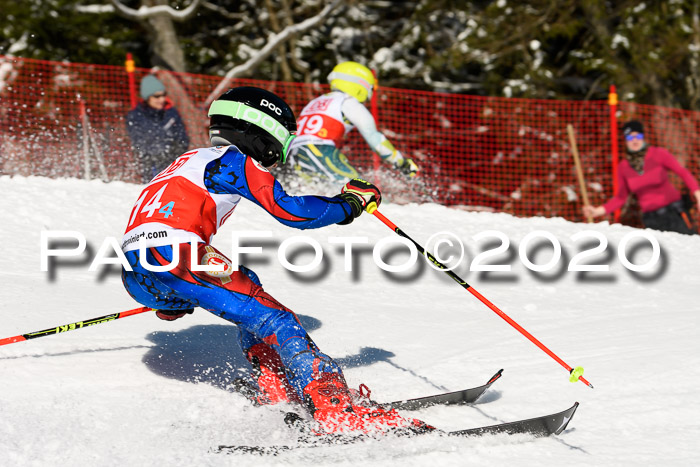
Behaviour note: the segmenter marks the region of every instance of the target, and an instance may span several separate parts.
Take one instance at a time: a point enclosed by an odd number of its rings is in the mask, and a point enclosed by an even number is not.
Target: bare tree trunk
[[[289,42],[289,48],[290,52],[289,57],[291,66],[298,72],[304,73],[304,83],[311,83],[311,74],[309,64],[299,60],[296,53],[297,41],[295,37],[292,37]],[[293,26],[292,11],[289,4],[289,0],[281,0],[286,17],[286,26]]]
[[[179,43],[177,34],[171,17],[167,14],[155,14],[147,18],[147,23],[149,24],[152,37],[153,52],[169,66],[173,71],[182,72],[186,71],[184,55]],[[142,0],[143,6],[150,7],[158,5],[168,5],[168,0]]]
[[[291,69],[286,57],[287,47],[285,43],[281,43],[277,49],[277,53],[279,58],[279,64],[282,72],[283,80],[289,82],[293,80],[292,77]],[[279,33],[281,29],[275,8],[271,0],[265,0],[265,5],[269,13],[271,29],[272,29],[274,33]]]
[[[125,18],[147,24],[151,38],[150,42],[154,53],[163,64],[174,71],[185,72],[185,65],[184,54],[180,46],[174,26],[173,21],[183,22],[188,20],[196,14],[202,0],[194,0],[185,8],[181,10],[176,10],[169,6],[168,0],[141,0],[141,6],[138,10],[126,6],[118,0],[110,0],[116,12]]]
[[[700,15],[697,2],[694,4],[692,18],[692,28],[693,32],[692,39],[693,48],[690,53],[690,72],[686,78],[686,92],[689,97],[689,106],[691,110],[697,110],[700,102],[700,53],[697,52],[700,50]]]

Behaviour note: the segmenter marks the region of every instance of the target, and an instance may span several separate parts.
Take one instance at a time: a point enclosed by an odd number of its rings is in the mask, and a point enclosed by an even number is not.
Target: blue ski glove
[[[361,215],[363,211],[368,210],[372,211],[380,205],[381,201],[381,194],[378,188],[373,184],[358,178],[349,180],[341,190],[341,194],[338,196],[349,204],[352,210],[351,214],[343,221],[338,224],[348,224]]]

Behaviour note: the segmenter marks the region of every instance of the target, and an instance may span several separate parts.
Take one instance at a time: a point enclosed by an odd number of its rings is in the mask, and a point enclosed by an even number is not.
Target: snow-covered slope
[[[427,465],[697,465],[696,444],[699,437],[700,297],[700,238],[653,232],[661,247],[660,262],[648,272],[632,273],[617,256],[622,239],[635,230],[605,223],[590,226],[557,219],[521,219],[502,214],[471,213],[435,205],[395,205],[387,201],[381,211],[421,244],[438,231],[449,231],[466,244],[467,256],[456,272],[573,367],[582,365],[595,389],[568,382],[568,372],[449,278],[420,261],[412,271],[391,275],[375,266],[371,248],[383,239],[397,236],[369,214],[349,225],[302,232],[279,225],[256,206],[243,201],[214,244],[229,254],[234,230],[270,230],[273,237],[253,242],[264,250],[247,257],[246,263],[259,274],[267,291],[298,313],[319,347],[342,362],[350,385],[368,384],[377,400],[407,398],[482,384],[499,368],[505,369],[503,378],[473,407],[433,407],[412,414],[444,429],[458,429],[535,416],[565,409],[575,401],[582,403],[570,426],[561,436],[544,439],[505,435],[476,439],[390,439],[358,445],[297,450],[272,458],[218,455],[210,450],[217,445],[290,443],[293,437],[274,408],[255,408],[228,387],[233,378],[247,375],[247,364],[237,347],[235,327],[202,310],[170,324],[148,313],[80,330],[0,347],[0,451],[3,465]],[[2,253],[0,257],[0,339],[137,307],[122,288],[117,267],[88,269],[105,237],[120,238],[140,187],[131,184],[0,177]],[[292,274],[279,264],[277,253],[282,240],[300,234],[317,240],[323,248],[324,262],[310,273]],[[526,234],[546,230],[562,245],[562,256],[551,271],[538,273],[527,269],[518,253]],[[56,266],[41,272],[41,231],[79,231],[86,237],[89,255],[58,259]],[[575,240],[570,236],[593,229],[609,242],[606,250],[588,261],[610,266],[610,272],[567,272],[567,265],[579,251],[597,245],[592,236]],[[484,261],[510,265],[512,271],[483,273],[468,270],[476,254],[500,244],[494,235],[474,241],[473,236],[495,230],[511,243],[509,251]],[[342,246],[328,240],[337,237],[367,237],[368,244],[355,246],[352,272],[346,272]],[[652,259],[648,239],[634,240],[624,250],[635,265]],[[552,256],[552,249],[534,239],[526,249],[532,262],[545,265]],[[296,264],[308,263],[312,256],[307,249],[287,256]],[[397,265],[409,258],[402,250],[392,256],[387,248],[383,259]]]

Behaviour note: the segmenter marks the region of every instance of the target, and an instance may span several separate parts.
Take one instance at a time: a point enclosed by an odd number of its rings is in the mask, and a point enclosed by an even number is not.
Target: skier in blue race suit
[[[194,307],[201,307],[237,325],[240,332],[240,345],[251,365],[260,390],[257,400],[261,403],[301,402],[317,422],[319,432],[383,432],[390,429],[427,430],[433,428],[418,420],[401,417],[395,410],[386,410],[352,393],[348,388],[341,369],[334,360],[319,350],[293,312],[265,292],[256,274],[243,266],[234,266],[210,244],[213,236],[243,198],[250,200],[286,226],[303,229],[350,223],[369,206],[381,204],[381,195],[376,186],[359,179],[350,180],[336,197],[308,196],[289,196],[267,169],[285,161],[296,127],[294,115],[288,105],[276,95],[258,88],[240,87],[226,91],[210,108],[210,139],[214,147],[193,150],[181,156],[147,185],[134,205],[121,246],[131,267],[123,270],[123,283],[130,295],[141,304],[156,309],[160,319],[174,320],[193,312]]]

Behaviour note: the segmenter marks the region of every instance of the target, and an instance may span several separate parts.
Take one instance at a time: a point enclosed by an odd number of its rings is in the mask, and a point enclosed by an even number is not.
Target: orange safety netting
[[[433,200],[444,205],[509,213],[521,216],[559,216],[580,222],[582,199],[566,124],[573,126],[591,204],[599,205],[613,195],[613,126],[634,117],[645,123],[647,140],[653,145],[665,147],[698,178],[700,174],[699,113],[674,109],[620,102],[612,113],[608,101],[563,101],[501,98],[382,88],[375,93],[378,127],[401,152],[414,159],[421,169],[420,178],[410,181],[397,176],[388,166],[378,166],[372,152],[355,130],[340,148],[364,176],[387,186],[387,199],[404,202]],[[138,180],[135,158],[125,126],[125,116],[132,107],[133,90],[150,70],[137,68],[130,75],[124,67],[53,62],[0,56],[0,174],[40,175],[54,177],[98,178],[134,182]],[[192,147],[208,146],[206,110],[221,77],[159,71],[155,73],[168,89],[168,98],[184,118]],[[251,85],[270,89],[288,102],[297,114],[309,100],[328,90],[327,85],[235,79],[228,86]],[[623,222],[638,226],[638,214],[633,207],[623,210]],[[624,142],[617,132],[620,160],[624,157]],[[684,188],[679,179],[673,178],[678,188]]]

